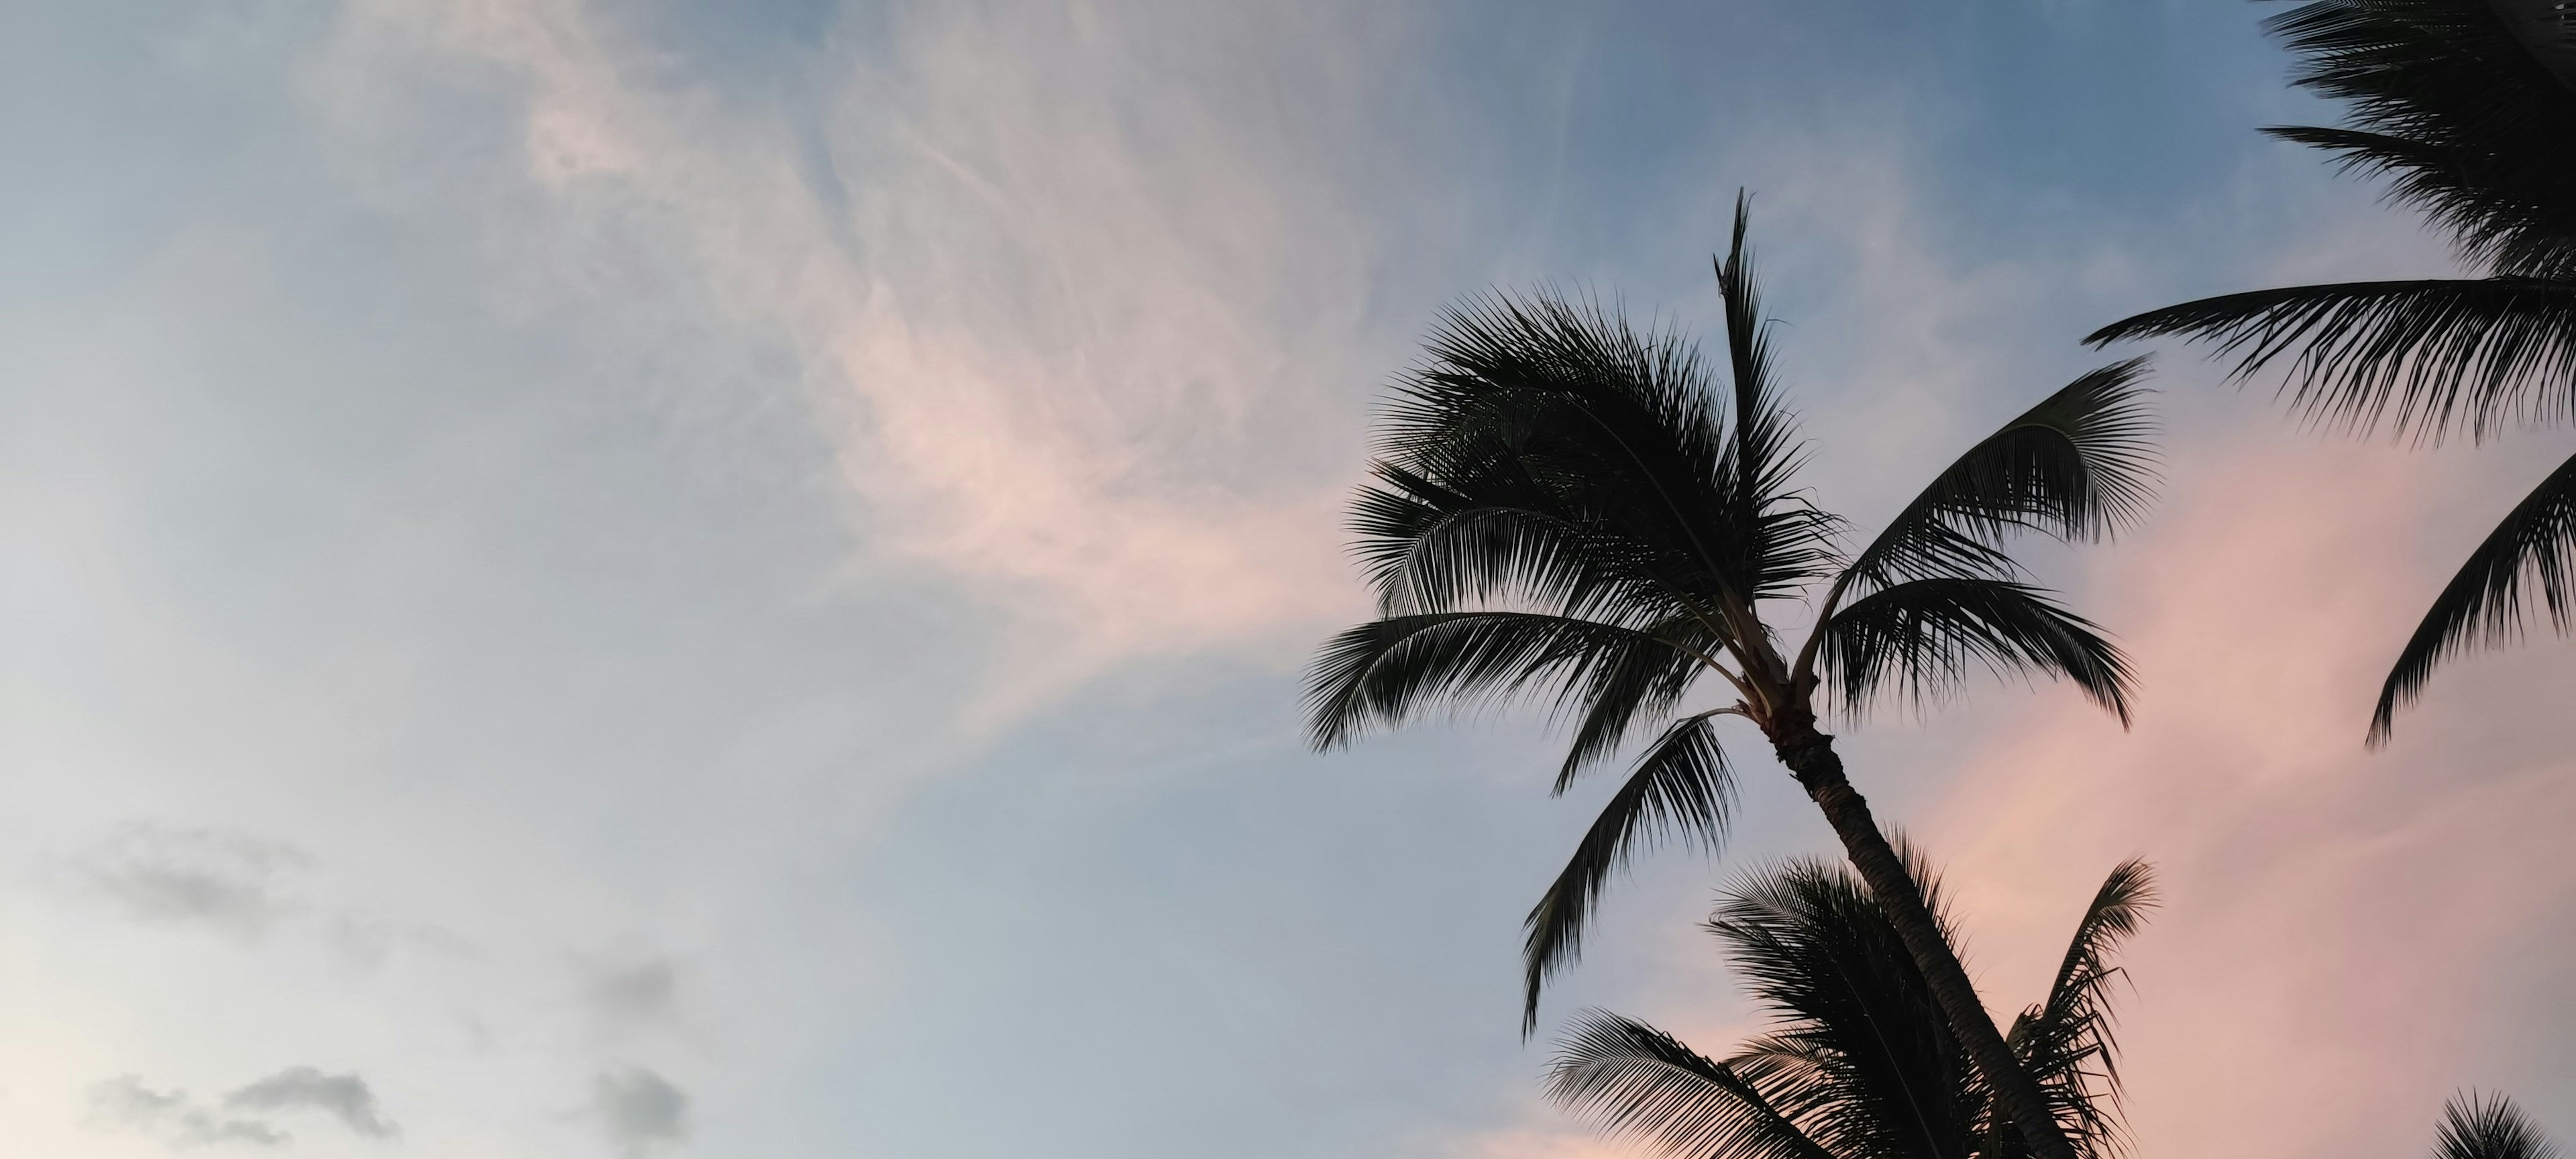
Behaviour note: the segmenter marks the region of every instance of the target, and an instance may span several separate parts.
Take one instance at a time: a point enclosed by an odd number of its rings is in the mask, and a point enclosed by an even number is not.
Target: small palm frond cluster
[[[1649,1024],[1590,1011],[1563,1041],[1548,1084],[1554,1099],[1612,1132],[1691,1159],[1851,1159],[1886,1156],[1993,1159],[2027,1154],[2022,1137],[1996,1108],[1882,909],[1856,879],[1837,866],[1797,862],[1732,890],[1709,923],[1778,1026],[1722,1060],[1707,1058]],[[2047,997],[2015,1021],[2009,1044],[2049,1097],[2061,1128],[2087,1158],[2114,1155],[2122,1145],[2111,1021],[2112,953],[2141,923],[2154,898],[2149,869],[2132,861],[2113,871],[2088,907]],[[1929,872],[1917,863],[1914,874],[1937,904]]]
[[[2465,1098],[2455,1099],[2445,1105],[2443,1119],[2437,1130],[2434,1159],[2557,1159],[2558,1150],[2510,1100],[2501,1096],[2482,1097],[2473,1092]]]
[[[2576,150],[2575,48],[2555,4],[2469,0],[2318,0],[2274,16],[2268,25],[2303,62],[2295,82],[2345,104],[2350,122],[2342,127],[2279,127],[2270,134],[2328,151],[2348,170],[2386,179],[2392,200],[2427,213],[2483,277],[2327,284],[2232,294],[2140,314],[2094,333],[2093,343],[2171,334],[2210,342],[2242,378],[2282,365],[2292,408],[2313,421],[2431,441],[2456,432],[2483,438],[2515,425],[2576,421]],[[2478,549],[2427,612],[2382,686],[2367,738],[2373,746],[2386,742],[2397,708],[2413,700],[2439,662],[2469,647],[2516,638],[2535,593],[2560,632],[2568,631],[2576,558],[2576,458],[2543,482]]]
[[[1842,553],[1843,522],[1811,504],[1799,481],[1800,447],[1775,383],[1740,201],[1730,251],[1715,269],[1724,304],[1725,351],[1714,361],[1670,330],[1637,331],[1599,305],[1548,295],[1485,298],[1448,311],[1383,421],[1371,482],[1354,502],[1357,553],[1379,598],[1379,617],[1329,641],[1313,667],[1307,694],[1315,743],[1326,748],[1433,709],[1537,700],[1572,727],[1555,791],[1643,740],[1625,781],[1527,921],[1527,1018],[1547,977],[1578,956],[1583,928],[1608,878],[1636,849],[1674,836],[1714,849],[1726,830],[1733,782],[1715,725],[1725,715],[1748,717],[1777,744],[1812,732],[1819,685],[1853,713],[1884,697],[1934,697],[1976,668],[2064,677],[2126,721],[2130,670],[2097,628],[2041,590],[2002,549],[2019,532],[2091,540],[2135,518],[2147,500],[2148,455],[2136,360],[2097,370],[2054,394],[1961,457],[1856,556]],[[1813,598],[1822,589],[1816,627],[1800,648],[1784,651],[1767,616],[1778,601]]]

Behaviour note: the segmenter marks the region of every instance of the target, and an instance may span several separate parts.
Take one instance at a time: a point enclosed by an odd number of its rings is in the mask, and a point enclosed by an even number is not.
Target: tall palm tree
[[[2464,1099],[2456,1098],[2445,1104],[2443,1121],[2438,1130],[2433,1159],[2555,1159],[2559,1151],[2510,1100],[2502,1096],[2483,1098],[2473,1093]]]
[[[2553,0],[2317,0],[2266,21],[2303,63],[2293,82],[2347,104],[2348,127],[2275,127],[2265,132],[2334,153],[2343,169],[2389,178],[2391,199],[2421,210],[2452,235],[2463,260],[2485,271],[2481,277],[2325,284],[2232,294],[2160,309],[2114,323],[2087,338],[2093,344],[2167,334],[2213,342],[2241,379],[2286,360],[2288,399],[2305,416],[2365,433],[2382,427],[2423,441],[2461,432],[2483,438],[2509,425],[2576,419],[2576,150],[2576,15]],[[2461,651],[2518,639],[2533,592],[2560,633],[2576,624],[2576,457],[2570,457],[2507,514],[2433,601],[2384,680],[2366,738],[2372,748],[2386,743],[2397,708],[2416,699],[2435,667]]]
[[[1309,674],[1312,739],[1326,749],[1430,709],[1538,697],[1572,719],[1574,739],[1554,778],[1557,793],[1636,737],[1652,733],[1623,784],[1526,920],[1524,1032],[1533,1026],[1543,982],[1578,956],[1584,924],[1608,878],[1637,847],[1673,833],[1715,849],[1728,822],[1733,781],[1715,726],[1727,715],[1748,719],[1823,812],[1873,893],[1895,909],[1894,924],[1973,1058],[2044,1156],[2068,1156],[2039,1091],[2014,1059],[1817,721],[1821,689],[1854,711],[1882,698],[1939,694],[1974,666],[2064,677],[2127,722],[2130,672],[2120,651],[2031,581],[2002,547],[2017,532],[2095,539],[2142,510],[2148,465],[2135,359],[2085,374],[1968,450],[1854,555],[1837,550],[1843,522],[1811,505],[1797,484],[1802,457],[1775,385],[1739,200],[1729,254],[1715,268],[1724,306],[1726,387],[1691,343],[1664,329],[1639,333],[1600,308],[1551,296],[1487,297],[1446,313],[1382,423],[1373,481],[1355,500],[1356,551],[1379,595],[1380,616],[1329,641]],[[1791,649],[1774,618],[1781,602],[1812,595],[1815,624]]]
[[[1709,923],[1778,1025],[1722,1061],[1705,1057],[1653,1026],[1605,1012],[1589,1012],[1563,1041],[1548,1084],[1553,1099],[1609,1129],[1685,1159],[2017,1159],[2030,1153],[1970,1064],[1882,907],[1849,872],[1821,863],[1795,863],[1733,889]],[[2061,1129],[2089,1159],[2114,1155],[2122,1143],[2116,1047],[2111,1030],[2112,950],[2139,927],[2154,898],[2148,867],[2133,861],[2114,869],[2086,908],[2044,1001],[2020,1014],[2007,1041],[2046,1094]]]

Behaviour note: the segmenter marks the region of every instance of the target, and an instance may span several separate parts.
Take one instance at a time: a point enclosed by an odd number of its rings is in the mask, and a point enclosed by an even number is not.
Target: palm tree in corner
[[[2121,362],[2076,379],[1968,450],[1854,555],[1838,550],[1843,522],[1809,504],[1797,480],[1802,458],[1775,385],[1739,199],[1730,251],[1715,269],[1723,301],[1725,385],[1692,345],[1669,331],[1637,332],[1601,309],[1552,296],[1488,297],[1447,311],[1382,422],[1372,481],[1354,501],[1357,553],[1378,594],[1381,616],[1328,641],[1309,674],[1312,740],[1325,749],[1431,709],[1536,697],[1552,702],[1574,727],[1554,790],[1649,734],[1627,777],[1526,920],[1524,1032],[1533,1027],[1543,982],[1576,959],[1585,922],[1612,872],[1640,845],[1674,833],[1716,849],[1728,821],[1733,782],[1717,724],[1731,715],[1751,723],[1824,814],[1897,930],[1973,1060],[2039,1156],[2071,1157],[2038,1086],[2022,1071],[1818,721],[1820,691],[1854,712],[1883,697],[1937,695],[1973,666],[2064,677],[2126,724],[2131,682],[2124,656],[2088,621],[2056,602],[2002,548],[2018,532],[2096,539],[2140,513],[2146,498],[2146,426],[2134,385],[2142,364]],[[1814,627],[1790,648],[1775,619],[1781,603],[1813,596]]]
[[[2030,1153],[1967,1059],[1882,909],[1863,885],[1835,865],[1795,863],[1730,890],[1709,924],[1775,1021],[1772,1030],[1723,1059],[1711,1059],[1646,1023],[1591,1011],[1562,1042],[1547,1085],[1554,1100],[1606,1129],[1682,1159],[2020,1159]],[[2111,1024],[2116,945],[2139,928],[2154,901],[2149,869],[2135,860],[2115,868],[2088,905],[2045,998],[2017,1017],[2006,1041],[2047,1095],[2060,1127],[2087,1159],[2105,1159],[2120,1153],[2119,1078]],[[1909,859],[1928,896],[1938,896],[1928,874]]]
[[[2464,1099],[2456,1098],[2445,1104],[2443,1119],[2437,1131],[2434,1159],[2557,1159],[2558,1150],[2511,1100],[2500,1095],[2487,1099],[2472,1093]]]
[[[2265,132],[2336,154],[2344,169],[2391,177],[2391,199],[2421,209],[2452,235],[2462,258],[2487,276],[2311,285],[2225,295],[2152,311],[2109,325],[2087,338],[2093,344],[2167,334],[2212,341],[2242,379],[2286,359],[2289,402],[2305,416],[2367,433],[2383,424],[2402,437],[2433,439],[2463,431],[2482,438],[2514,423],[2576,420],[2576,151],[2576,13],[2554,0],[2317,0],[2266,21],[2304,62],[2294,82],[2347,104],[2351,128],[2280,127]],[[2425,613],[2384,680],[2365,740],[2374,748],[2387,742],[2397,708],[2417,698],[2435,667],[2462,651],[2519,638],[2533,587],[2556,630],[2576,627],[2576,456],[2542,480],[2475,549]]]

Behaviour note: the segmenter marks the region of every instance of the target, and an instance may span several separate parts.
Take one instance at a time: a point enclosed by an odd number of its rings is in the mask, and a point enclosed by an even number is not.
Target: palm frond
[[[1688,648],[1635,626],[1529,612],[1473,611],[1390,616],[1343,631],[1324,644],[1309,672],[1306,695],[1310,739],[1319,749],[1343,745],[1370,727],[1396,725],[1438,702],[1458,707],[1528,696],[1567,698],[1588,687],[1587,676],[1603,665],[1614,665],[1634,651]]]
[[[1686,717],[1670,726],[1640,757],[1630,778],[1614,795],[1578,844],[1572,859],[1526,918],[1524,1034],[1535,1026],[1540,993],[1548,977],[1578,959],[1584,928],[1610,876],[1625,864],[1639,847],[1675,833],[1714,852],[1722,845],[1733,799],[1732,774],[1710,723],[1713,712]]]
[[[1739,190],[1728,255],[1715,266],[1721,294],[1734,408],[1733,438],[1723,467],[1734,501],[1725,512],[1735,523],[1732,538],[1745,545],[1745,565],[1757,578],[1750,587],[1759,595],[1775,594],[1813,578],[1836,562],[1832,541],[1839,522],[1815,509],[1794,487],[1795,475],[1802,462],[1792,418],[1784,407],[1774,378],[1768,319],[1763,314],[1748,235],[1750,196]]]
[[[1982,1111],[1971,1066],[1887,914],[1852,873],[1837,864],[1794,862],[1731,888],[1709,922],[1758,999],[1780,1020],[1779,1028],[1739,1060],[1738,1073],[1761,1075],[1774,1103],[1793,1116],[1807,1135],[1837,1154],[1961,1155]],[[1938,883],[1909,850],[1905,860],[1939,915]]]
[[[1718,652],[1723,645],[1699,618],[1682,614],[1648,627],[1645,634],[1670,646],[1628,646],[1587,672],[1584,684],[1572,699],[1581,706],[1567,751],[1551,787],[1551,795],[1562,796],[1580,774],[1616,753],[1639,727],[1669,718],[1708,666],[1698,657]]]
[[[2325,0],[2298,6],[2266,21],[2300,62],[2293,82],[2345,105],[2348,129],[2281,128],[2272,133],[2334,152],[2347,168],[2389,177],[2392,199],[2424,211],[2452,234],[2464,257],[2502,274],[2565,277],[2576,269],[2576,172],[2563,143],[2576,136],[2576,94],[2568,87],[2567,45],[2539,43],[2518,33],[2499,5],[2481,0]]]
[[[2437,1135],[2434,1159],[2555,1159],[2559,1151],[2510,1099],[2500,1095],[2484,1099],[2473,1092],[2468,1096],[2447,1101]]]
[[[1817,656],[1819,671],[1836,683],[1847,711],[1858,711],[1883,694],[1899,689],[1919,700],[1944,693],[1960,679],[1971,662],[1979,662],[1999,674],[2033,673],[2065,678],[2128,725],[2131,673],[2126,656],[2089,621],[2057,604],[2043,590],[2018,582],[1977,578],[1931,578],[1894,583],[1844,607],[1825,623]]]
[[[1543,292],[1522,300],[1495,294],[1445,311],[1429,345],[1429,361],[1402,381],[1381,429],[1379,461],[1444,487],[1466,505],[1514,507],[1546,512],[1580,529],[1595,547],[1625,556],[1630,574],[1649,574],[1676,590],[1750,598],[1765,578],[1748,569],[1726,463],[1731,445],[1707,367],[1689,343],[1666,331],[1637,332],[1595,303],[1577,304]]]
[[[1898,580],[1954,576],[2017,580],[2020,570],[1998,547],[2015,532],[2036,531],[2070,540],[2098,538],[2136,521],[2149,499],[2153,458],[2148,441],[2152,432],[2137,385],[2147,363],[2143,356],[2106,366],[2079,377],[1986,437],[1946,468],[1854,560],[1846,572],[1863,592]]]
[[[1806,1136],[1755,1087],[1727,1065],[1702,1057],[1667,1034],[1648,1025],[1598,1010],[1580,1015],[1550,1069],[1547,1092],[1555,1101],[1614,1132],[1651,1141],[1663,1152],[1683,1159],[1836,1159],[1836,1154]]]
[[[2367,742],[2374,748],[2387,742],[2397,707],[2416,699],[2434,669],[2447,658],[2472,647],[2505,644],[2520,638],[2529,597],[2525,584],[2534,584],[2553,627],[2563,636],[2576,618],[2576,457],[2570,457],[2528,494],[2474,551],[2436,599],[2404,647],[2385,682],[2373,714]]]
[[[2288,355],[2286,395],[2293,409],[2311,419],[2367,433],[2385,422],[2395,431],[2433,439],[2458,428],[2483,437],[2515,422],[2551,422],[2576,414],[2576,283],[2530,278],[2501,278],[2343,283],[2224,295],[2151,311],[2107,326],[2086,338],[2095,344],[2162,334],[2216,342],[2215,354],[2236,359],[2233,375],[2245,379]]]
[[[2046,1092],[2063,1127],[2088,1156],[2114,1156],[2121,1147],[2118,1113],[2121,1092],[2112,1022],[2111,985],[2122,973],[2110,960],[2118,945],[2136,932],[2156,902],[2152,871],[2145,863],[2132,859],[2116,867],[2099,888],[2080,922],[2044,1003],[2025,1012],[2013,1026],[2008,1042]]]

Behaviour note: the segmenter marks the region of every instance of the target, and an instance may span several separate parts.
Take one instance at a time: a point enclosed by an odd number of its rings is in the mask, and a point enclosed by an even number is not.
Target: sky
[[[1833,840],[1751,730],[1726,737],[1743,771],[1742,818],[1721,858],[1666,852],[1636,867],[1528,1043],[1518,1035],[1518,925],[1608,787],[1548,799],[1548,722],[1512,713],[1417,727],[1319,756],[1300,732],[1298,679],[1317,642],[1369,612],[1340,530],[1376,404],[1442,305],[1489,287],[1582,289],[1702,335],[1717,321],[1708,261],[1744,188],[1819,501],[1870,527],[1991,425],[2111,357],[2076,340],[2135,309],[2260,284],[2451,271],[2441,240],[2258,125],[2323,120],[2241,0],[1999,0],[1973,5],[1715,0],[1586,4],[744,0],[18,0],[0,19],[0,711],[0,1154],[58,1156],[1358,1156],[1559,1159],[1625,1154],[1542,1101],[1537,1084],[1559,1021],[1591,1004],[1649,1020],[1716,1054],[1762,1026],[1698,922],[1726,881]],[[2113,545],[2032,551],[2034,566],[2136,655],[2143,692],[2127,732],[2063,686],[1980,681],[1949,703],[1833,724],[1858,787],[1944,866],[1975,977],[1999,1011],[2036,999],[2086,896],[2126,856],[2158,866],[2164,907],[2130,948],[2121,1042],[2141,1155],[2422,1155],[2446,1096],[2502,1090],[2576,1140],[2576,872],[2555,839],[2576,808],[2575,653],[2550,637],[2443,671],[2384,753],[2360,744],[2377,677],[2452,564],[2576,436],[2518,431],[2483,446],[2348,441],[2305,431],[2183,349],[2158,361],[2164,485],[2153,518]]]

